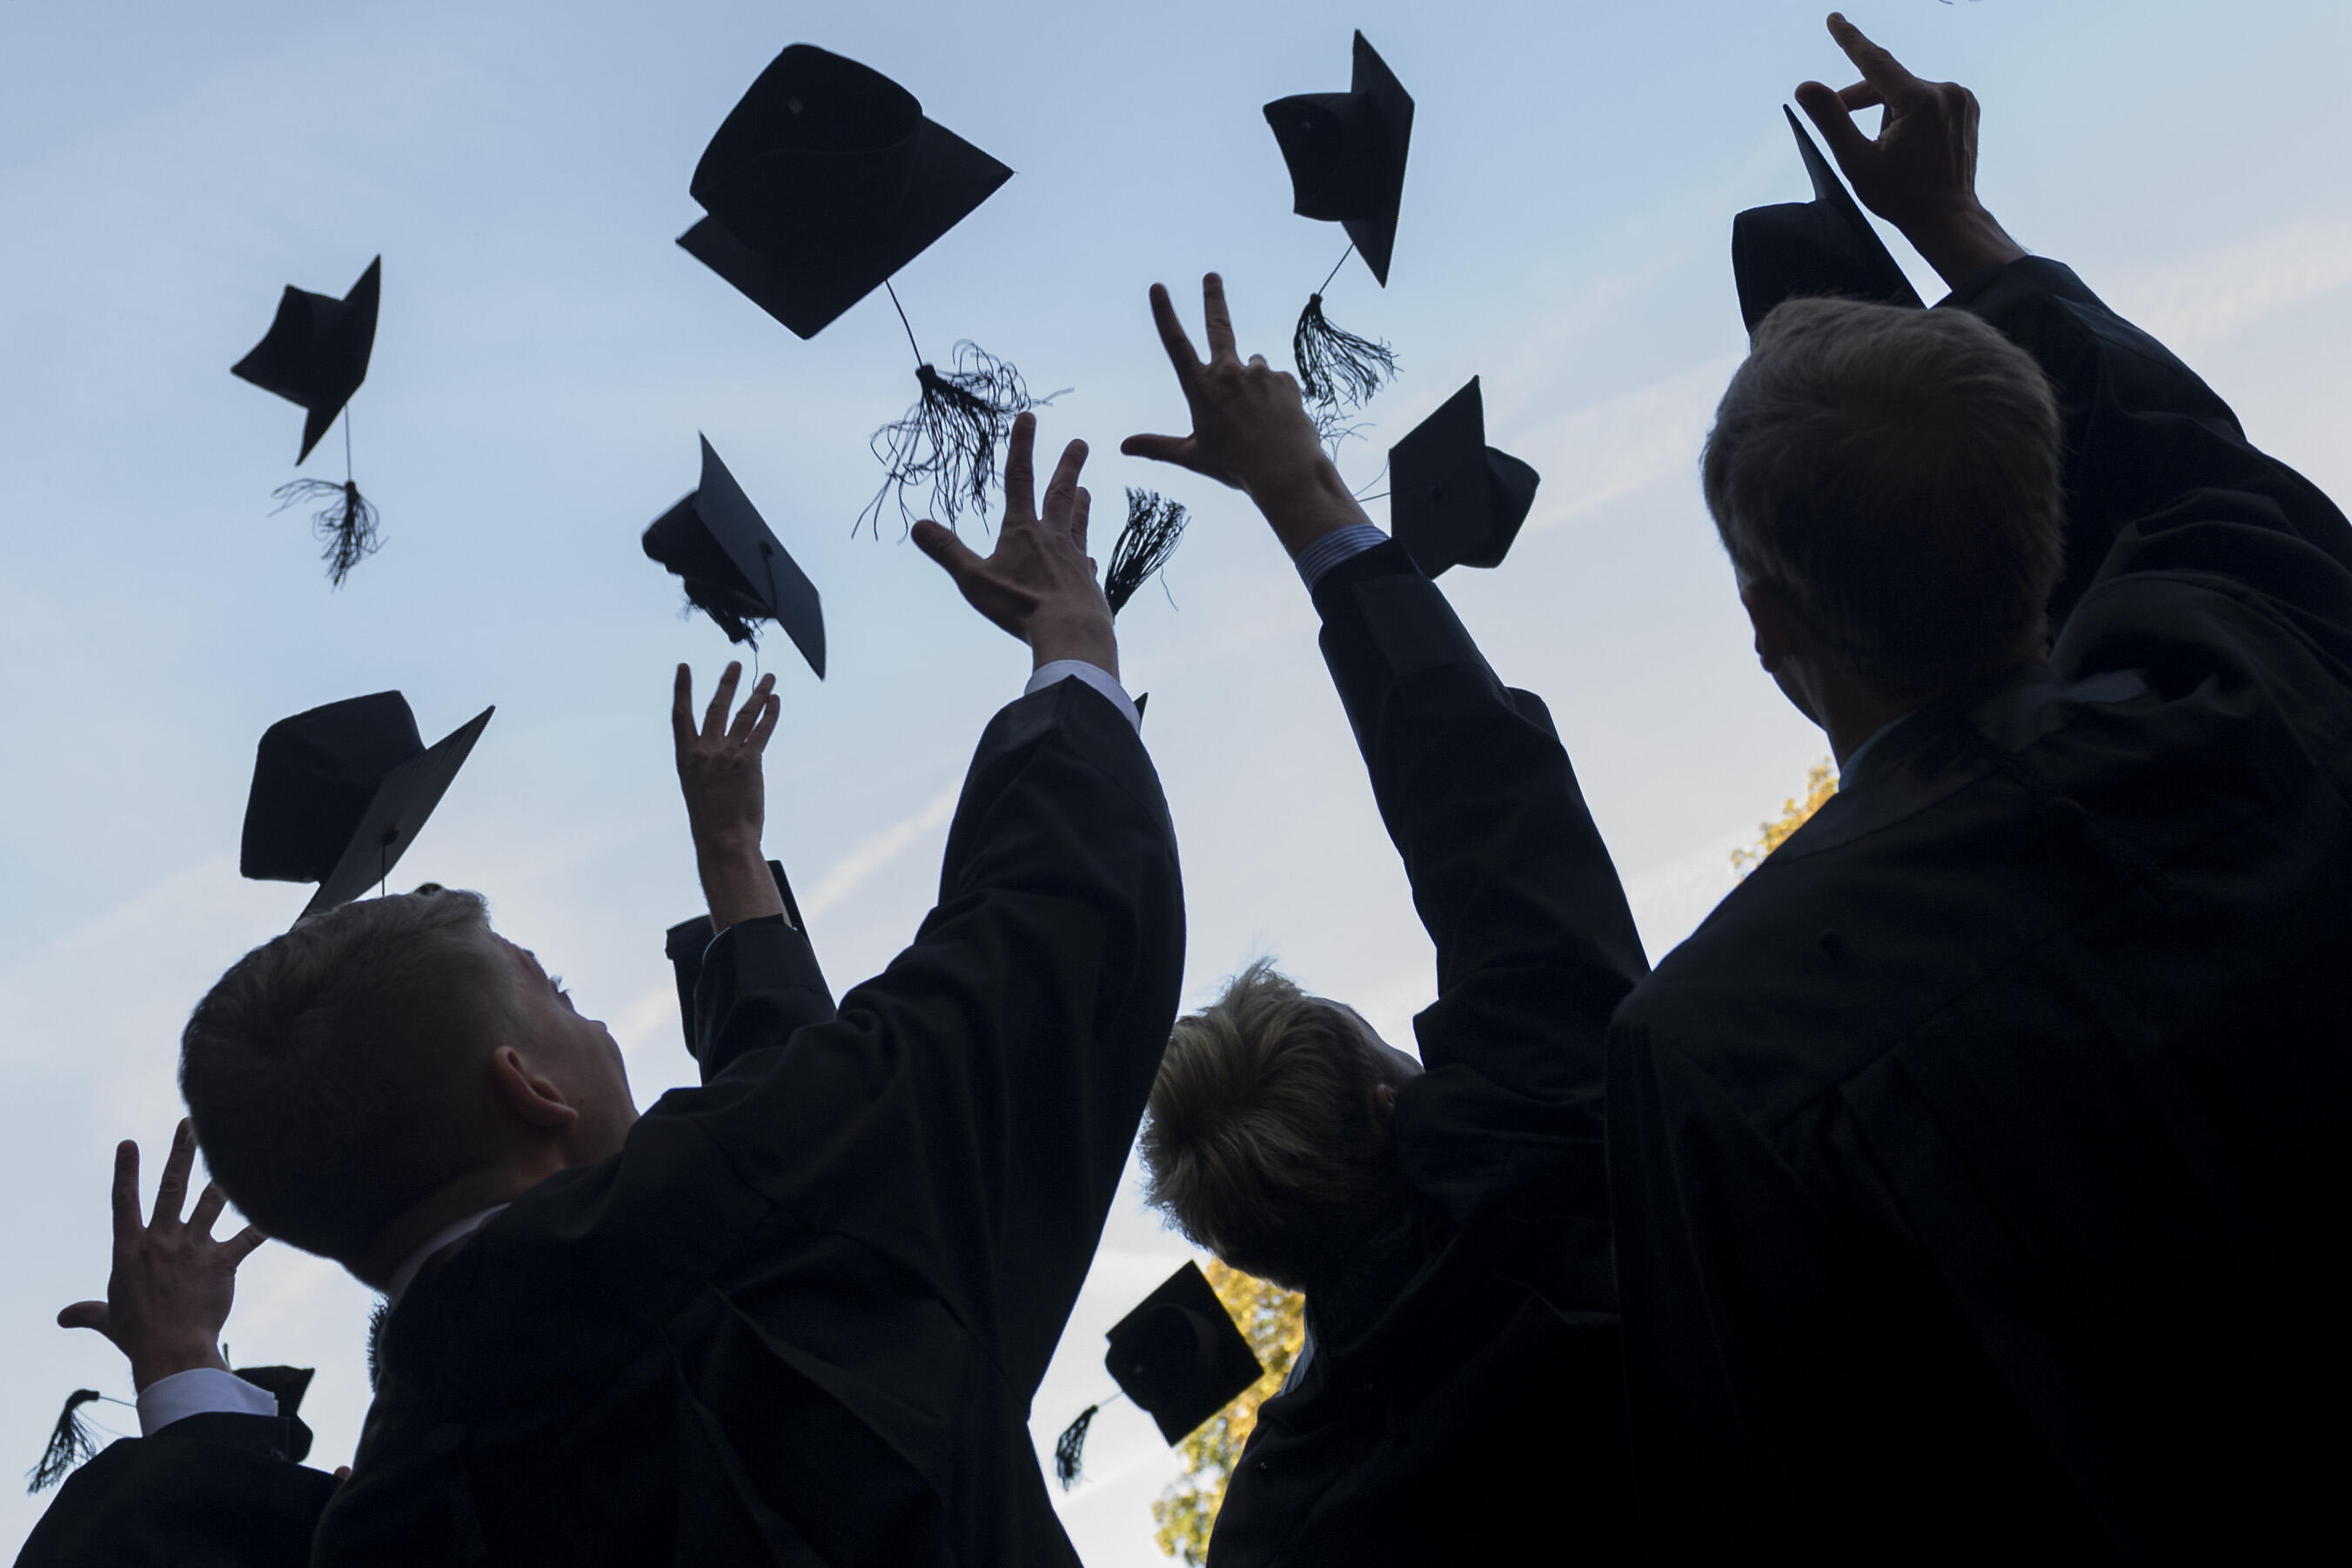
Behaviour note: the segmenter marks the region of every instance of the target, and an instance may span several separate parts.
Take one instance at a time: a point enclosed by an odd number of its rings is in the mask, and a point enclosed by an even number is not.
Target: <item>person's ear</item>
[[[1798,625],[1785,600],[1770,587],[1756,582],[1741,582],[1738,595],[1751,623],[1756,654],[1764,671],[1778,676],[1801,640]]]
[[[1375,1121],[1384,1131],[1392,1130],[1397,1100],[1396,1087],[1391,1083],[1381,1082],[1372,1089],[1370,1096],[1371,1111]]]
[[[553,1081],[535,1072],[517,1049],[510,1046],[499,1048],[490,1063],[491,1087],[500,1104],[511,1114],[529,1126],[550,1130],[567,1129],[580,1120],[580,1112]]]

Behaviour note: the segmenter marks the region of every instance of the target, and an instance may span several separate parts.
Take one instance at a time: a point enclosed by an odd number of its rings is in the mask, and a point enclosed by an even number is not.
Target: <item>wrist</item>
[[[1906,237],[1950,289],[1958,289],[1992,267],[2022,258],[2026,253],[1981,204],[1970,198],[1913,219],[1901,226]]]
[[[163,1379],[187,1371],[202,1369],[229,1370],[215,1342],[189,1342],[159,1346],[144,1346],[130,1357],[134,1394],[139,1393]]]
[[[1073,660],[1095,666],[1118,679],[1119,672],[1116,635],[1107,621],[1091,620],[1032,626],[1028,640],[1033,652],[1033,672],[1056,662]]]
[[[1318,451],[1313,465],[1277,478],[1251,485],[1247,491],[1292,559],[1320,537],[1344,527],[1370,521],[1328,458]]]

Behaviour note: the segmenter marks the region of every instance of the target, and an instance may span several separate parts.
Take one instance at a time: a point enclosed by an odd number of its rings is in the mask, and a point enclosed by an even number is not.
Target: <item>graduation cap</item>
[[[1350,240],[1349,253],[1360,253],[1378,281],[1385,288],[1400,208],[1414,105],[1394,75],[1360,31],[1354,35],[1352,80],[1349,92],[1305,94],[1277,100],[1263,107],[1293,180],[1295,212],[1301,216],[1341,223]],[[1317,422],[1327,429],[1339,411],[1368,399],[1397,369],[1393,352],[1383,342],[1359,337],[1330,323],[1322,310],[1322,295],[1348,258],[1345,252],[1321,287],[1312,294],[1294,331],[1294,356],[1306,400],[1326,412]]]
[[[641,542],[646,555],[683,580],[689,603],[706,612],[734,642],[757,644],[756,623],[768,619],[782,626],[821,679],[825,673],[825,643],[821,601],[818,592],[782,546],[707,440],[701,437],[701,482],[645,531]]]
[[[1197,1263],[1187,1262],[1108,1331],[1105,1364],[1122,1394],[1153,1418],[1168,1445],[1177,1445],[1258,1382],[1265,1370]],[[1086,1410],[1056,1441],[1056,1472],[1066,1489],[1076,1482],[1084,1437],[1099,1405]]]
[[[297,462],[301,464],[339,416],[345,416],[347,476],[341,483],[303,478],[279,487],[273,494],[280,510],[311,500],[323,503],[312,518],[331,583],[339,587],[350,569],[379,546],[376,510],[360,493],[351,477],[347,405],[367,374],[378,320],[381,257],[373,259],[347,296],[337,298],[287,286],[268,331],[251,352],[232,367],[232,374],[305,408],[307,416]]]
[[[315,1375],[315,1369],[277,1365],[233,1368],[236,1376],[270,1394],[276,1399],[279,1415],[289,1423],[286,1458],[298,1464],[307,1458],[314,1437],[309,1426],[299,1418],[299,1408]]]
[[[243,831],[239,870],[247,879],[319,883],[303,916],[318,914],[347,903],[388,876],[456,776],[495,710],[490,707],[428,749],[424,745],[409,706],[400,692],[387,691],[331,703],[280,721],[266,731],[259,743]]]
[[[1735,278],[1744,322],[1751,332],[1774,308],[1790,298],[1831,295],[1917,308],[1924,303],[1829,162],[1791,109],[1782,106],[1815,193],[1812,201],[1769,205],[1741,211],[1734,219],[1732,247]]]
[[[1485,444],[1481,384],[1476,376],[1392,447],[1389,456],[1391,531],[1427,576],[1434,577],[1457,563],[1491,568],[1501,563],[1530,509],[1539,477],[1528,464]]]
[[[677,242],[803,339],[811,338],[878,286],[898,305],[889,278],[982,204],[1012,175],[1009,168],[924,115],[919,101],[899,84],[866,66],[810,45],[795,43],[774,58],[720,124],[698,165],[689,190],[709,215]],[[914,484],[932,483],[934,507],[950,524],[964,505],[984,508],[997,448],[1015,414],[1048,399],[1031,399],[1016,369],[966,341],[955,346],[951,369],[942,372],[923,357],[902,307],[897,307],[918,363],[919,399],[905,417],[876,433],[873,445],[889,477],[861,522],[892,492]]]

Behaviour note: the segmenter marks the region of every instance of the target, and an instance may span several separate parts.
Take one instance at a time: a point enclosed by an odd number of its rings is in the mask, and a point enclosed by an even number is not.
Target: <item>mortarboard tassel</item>
[[[272,491],[278,512],[315,502],[323,503],[312,514],[314,537],[320,542],[331,585],[339,588],[351,569],[380,547],[377,510],[349,479],[340,483],[307,478],[291,481]]]
[[[28,1495],[35,1495],[61,1481],[68,1473],[96,1454],[96,1444],[79,1413],[81,1406],[102,1396],[94,1389],[78,1389],[68,1397],[38,1464],[29,1474]]]
[[[1113,546],[1105,580],[1105,592],[1114,618],[1147,580],[1164,566],[1179,542],[1189,520],[1184,507],[1152,491],[1128,488],[1129,517]]]
[[[896,493],[903,520],[910,524],[915,516],[904,499],[907,488],[929,482],[935,517],[951,528],[966,505],[985,514],[987,490],[997,476],[997,452],[1017,414],[1050,404],[1060,393],[1033,398],[1016,368],[967,340],[954,345],[954,368],[944,374],[924,359],[901,305],[887,280],[885,284],[918,360],[919,399],[904,417],[875,432],[869,446],[887,469],[886,481],[857,521],[877,524],[884,501]]]
[[[380,1394],[382,1389],[383,1341],[389,1317],[390,1303],[387,1299],[379,1297],[371,1311],[366,1338],[366,1373],[372,1394]],[[435,883],[425,886],[439,890]]]
[[[1312,294],[1295,328],[1293,350],[1302,392],[1307,404],[1329,414],[1367,401],[1396,371],[1396,356],[1386,342],[1365,339],[1331,323],[1323,312],[1320,291]],[[1325,418],[1318,416],[1318,431],[1324,427]]]
[[[1073,1488],[1080,1477],[1082,1449],[1093,1419],[1100,1408],[1100,1405],[1090,1405],[1057,1437],[1055,1447],[1055,1468],[1057,1480],[1066,1491]]]

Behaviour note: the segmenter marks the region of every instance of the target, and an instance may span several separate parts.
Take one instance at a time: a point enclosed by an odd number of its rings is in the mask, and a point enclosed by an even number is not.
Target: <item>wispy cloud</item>
[[[2270,316],[2323,296],[2352,281],[2352,226],[2340,222],[2305,222],[2287,226],[2241,243],[2123,279],[2105,293],[2118,308],[2177,351],[2187,353],[2213,345]]]
[[[1513,433],[1511,448],[1532,461],[1546,477],[1528,529],[1538,530],[1564,522],[1675,473],[1695,474],[1698,454],[1716,405],[1740,357],[1735,354],[1713,358],[1662,379]]]
[[[962,786],[960,779],[950,784],[919,810],[866,837],[851,847],[819,879],[811,893],[801,901],[803,915],[812,921],[845,901],[880,869],[929,833],[950,822]]]

